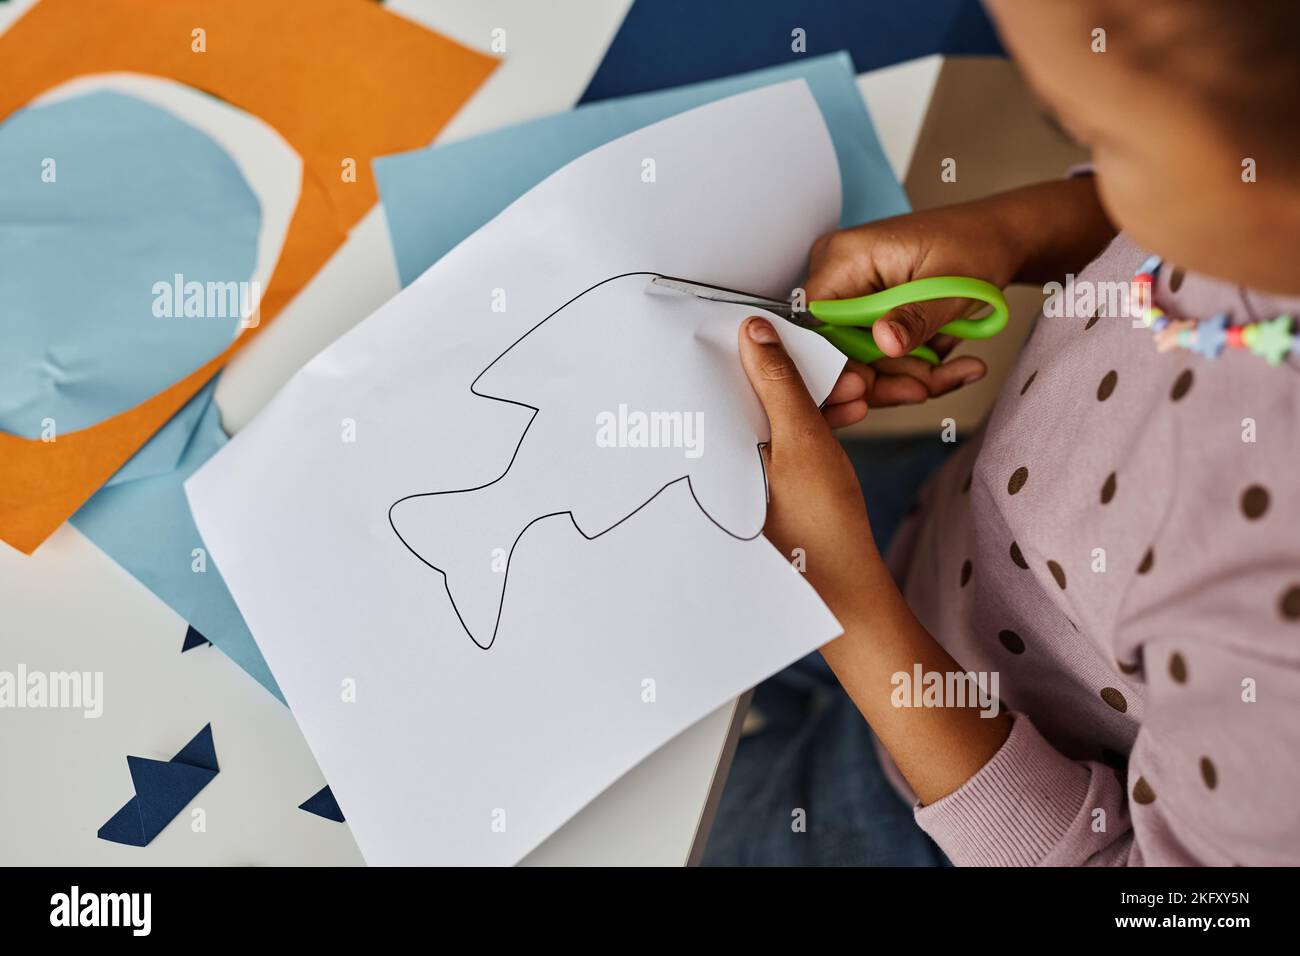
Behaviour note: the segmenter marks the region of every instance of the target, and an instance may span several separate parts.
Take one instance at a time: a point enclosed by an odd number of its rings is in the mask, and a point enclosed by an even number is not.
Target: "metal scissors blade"
[[[789,302],[755,295],[739,291],[678,278],[660,275],[650,280],[653,288],[688,295],[712,301],[741,305],[765,310],[791,321],[798,321]]]
[[[938,332],[962,338],[986,339],[1000,332],[1007,322],[1009,313],[1005,298],[999,288],[985,280],[966,276],[932,276],[908,281],[896,286],[853,298],[818,300],[807,303],[806,309],[796,310],[791,303],[667,276],[657,276],[651,280],[651,287],[710,300],[766,310],[823,336],[848,357],[867,364],[886,357],[874,341],[870,326],[891,311],[905,305],[947,298],[969,299],[993,307],[988,315],[975,318],[963,316],[940,327]],[[930,346],[918,345],[909,353],[932,365],[940,364],[940,356]]]

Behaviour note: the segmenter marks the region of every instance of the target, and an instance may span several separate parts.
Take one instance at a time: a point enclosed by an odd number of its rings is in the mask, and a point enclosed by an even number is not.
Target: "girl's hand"
[[[809,582],[841,621],[861,599],[862,569],[882,563],[872,537],[861,488],[849,458],[825,422],[772,325],[761,317],[751,317],[740,327],[739,342],[743,367],[767,414],[772,435],[764,453],[770,500],[763,534],[788,558],[801,549]],[[866,402],[860,399],[847,403],[847,412],[865,414]]]
[[[740,352],[744,369],[768,416],[772,438],[765,450],[770,499],[764,533],[784,555],[803,548],[806,577],[842,625],[843,634],[822,648],[823,656],[923,803],[931,803],[958,788],[994,754],[1009,734],[1009,718],[994,711],[988,720],[974,707],[900,708],[893,705],[893,682],[897,674],[910,674],[916,665],[929,672],[956,673],[961,668],[922,627],[905,602],[873,543],[861,490],[850,461],[824,421],[772,326],[764,319],[752,316],[739,328]]]
[[[1082,268],[1115,233],[1100,205],[1090,176],[1030,186],[981,200],[892,218],[825,235],[813,245],[805,288],[808,300],[856,297],[929,276],[956,275],[978,277],[1002,288],[1014,281],[1042,282]],[[935,334],[942,325],[962,316],[971,305],[968,300],[948,299],[903,306],[873,325],[874,341],[888,357],[868,366],[851,360],[826,402],[824,415],[831,427],[841,427],[863,419],[867,407],[920,403],[981,379],[987,370],[983,360],[970,356],[955,357],[936,367],[906,354],[920,344],[930,344],[943,358],[959,340]]]

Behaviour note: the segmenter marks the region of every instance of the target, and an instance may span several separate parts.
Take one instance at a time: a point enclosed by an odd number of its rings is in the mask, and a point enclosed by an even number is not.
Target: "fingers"
[[[788,447],[806,442],[810,437],[829,432],[793,361],[785,350],[775,329],[768,320],[758,317],[750,317],[740,326],[739,339],[741,359],[746,374],[768,417],[773,445]]]
[[[919,345],[926,343],[935,336],[939,328],[963,315],[969,303],[962,299],[943,299],[926,302],[910,303],[893,310],[873,325],[873,338],[885,355],[891,357],[902,357]]]
[[[936,334],[933,338],[926,343],[941,359],[946,358],[949,353],[962,341],[957,337],[945,334]]]
[[[961,356],[951,359],[938,366],[933,366],[912,355],[894,359],[883,359],[876,363],[876,378],[874,387],[867,398],[871,405],[878,407],[921,403],[931,398],[935,398],[982,379],[988,370],[984,361],[974,356]]]
[[[863,398],[828,407],[823,410],[823,417],[830,428],[835,429],[843,428],[857,423],[865,419],[868,413],[868,403]]]
[[[983,378],[987,371],[987,367],[983,360],[973,356],[961,356],[929,369],[929,389],[931,397],[937,397],[978,381]]]
[[[913,355],[899,358],[883,359],[870,366],[851,360],[846,362],[845,369],[823,405],[823,416],[831,428],[838,429],[854,424],[864,418],[868,407],[885,407],[919,404],[980,380],[987,374],[985,361],[973,356],[959,356],[934,367]],[[929,343],[933,348],[944,335]]]
[[[864,398],[867,394],[868,388],[866,377],[852,366],[860,363],[848,362],[836,383],[831,390],[825,401],[825,406],[832,406]]]
[[[867,414],[868,404],[876,379],[876,372],[871,366],[850,359],[846,361],[844,370],[822,406],[822,414],[828,425],[833,429],[843,428],[861,421]]]
[[[920,379],[908,374],[896,373],[886,373],[879,376],[869,402],[876,407],[887,407],[919,404],[930,398],[927,384]]]

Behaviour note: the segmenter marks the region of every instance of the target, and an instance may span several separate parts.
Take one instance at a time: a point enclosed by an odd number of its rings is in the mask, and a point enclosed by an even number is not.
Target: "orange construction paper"
[[[150,399],[94,426],[46,442],[0,433],[0,538],[28,555],[69,517],[297,294],[337,249],[378,197],[369,160],[428,144],[493,70],[498,62],[388,11],[367,0],[43,0],[0,35],[0,122],[44,92],[76,77],[107,72],[131,72],[165,77],[215,95],[272,126],[298,152],[303,164],[302,188],[280,255],[261,300],[260,324],[244,330],[224,352]],[[342,180],[343,159],[355,159],[356,182]],[[192,49],[196,29],[205,30],[206,53]]]

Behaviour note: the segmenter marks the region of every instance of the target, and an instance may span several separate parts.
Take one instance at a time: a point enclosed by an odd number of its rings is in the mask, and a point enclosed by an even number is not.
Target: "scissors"
[[[886,357],[873,340],[870,327],[888,312],[903,305],[946,298],[963,298],[992,306],[992,312],[979,318],[960,318],[941,326],[939,333],[966,339],[987,339],[1000,332],[1008,322],[1008,307],[1002,292],[991,283],[974,277],[942,276],[918,279],[878,292],[850,299],[811,301],[805,310],[795,309],[791,302],[773,299],[668,276],[658,276],[651,280],[651,286],[713,301],[750,306],[771,312],[823,336],[848,357],[864,363],[871,363]],[[909,353],[935,366],[942,361],[932,348],[922,345]]]

